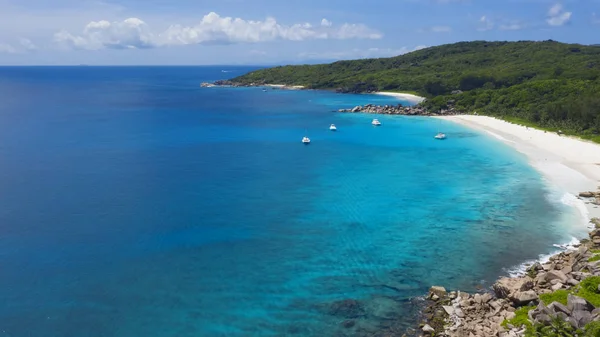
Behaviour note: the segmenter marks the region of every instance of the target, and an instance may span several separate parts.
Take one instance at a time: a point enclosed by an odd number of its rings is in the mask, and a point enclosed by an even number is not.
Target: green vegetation
[[[588,323],[582,331],[577,331],[568,323],[556,317],[549,325],[538,324],[534,325],[528,320],[527,313],[536,307],[522,307],[515,312],[516,316],[511,320],[505,321],[501,324],[505,327],[509,324],[516,326],[526,325],[526,330],[525,337],[550,337],[559,336],[600,337],[600,321]],[[576,295],[585,299],[595,306],[600,306],[600,293],[597,286],[600,285],[600,276],[593,276],[585,279],[577,286],[569,290],[558,290],[552,293],[540,295],[540,298],[545,305],[549,305],[553,302],[558,302],[567,305],[567,297],[569,293]]]
[[[596,337],[600,336],[600,321],[594,321],[596,322],[591,322],[585,326],[585,334],[584,336]]]
[[[600,250],[590,250],[590,252],[594,255],[588,259],[588,262],[592,262],[600,260]]]
[[[529,326],[526,330],[525,337],[574,337],[579,336],[576,331],[571,325],[571,324],[559,318],[555,318],[549,325],[537,324],[533,326]]]
[[[509,320],[504,320],[501,324],[504,328],[508,328],[508,324],[510,324],[516,327],[520,327],[524,325],[528,327],[532,325],[528,318],[528,312],[536,308],[535,306],[525,306],[520,308],[515,311],[515,317]]]
[[[594,276],[584,279],[576,288],[576,295],[585,299],[589,302],[596,307],[600,306],[600,294],[598,290],[598,286],[600,285],[600,276]]]
[[[578,285],[568,290],[560,289],[548,294],[541,294],[540,299],[546,306],[554,302],[558,302],[567,305],[567,298],[569,293],[585,299],[596,307],[600,306],[600,293],[597,288],[600,284],[600,276],[592,276],[585,279]]]
[[[500,42],[472,41],[432,47],[395,57],[389,58],[342,61],[324,65],[285,66],[259,70],[231,80],[242,84],[259,83],[275,83],[304,86],[315,89],[334,89],[344,92],[392,91],[403,92],[413,92],[429,98],[421,104],[431,110],[438,110],[453,107],[464,112],[473,112],[500,117],[512,121],[553,131],[559,130],[600,142],[600,46],[589,46],[559,43],[554,41],[533,42],[529,41]]]
[[[569,293],[573,293],[571,291],[562,289],[560,289],[550,293],[546,294],[542,294],[540,295],[540,299],[545,305],[549,305],[553,302],[558,302],[562,304],[567,305],[567,298]]]
[[[550,325],[537,324],[535,325],[528,324],[525,334],[525,337],[600,337],[600,321],[591,322],[585,326],[582,330],[576,330],[567,322],[559,318],[554,318]]]

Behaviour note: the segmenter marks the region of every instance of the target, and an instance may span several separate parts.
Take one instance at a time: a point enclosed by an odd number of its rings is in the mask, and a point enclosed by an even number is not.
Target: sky
[[[553,40],[572,43],[591,44],[600,43],[600,0],[298,0],[21,0],[0,0],[0,65],[213,65],[217,64],[246,65],[309,63],[332,60],[395,56],[430,46],[469,40]]]

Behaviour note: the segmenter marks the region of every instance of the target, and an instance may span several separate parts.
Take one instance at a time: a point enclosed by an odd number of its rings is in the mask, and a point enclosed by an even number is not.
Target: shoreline
[[[575,328],[582,329],[589,323],[600,321],[600,303],[589,304],[587,312],[576,312],[572,305],[576,302],[593,301],[592,296],[580,287],[580,283],[594,283],[593,288],[600,289],[599,280],[590,276],[600,276],[600,249],[600,207],[600,145],[587,141],[510,123],[493,117],[472,115],[457,115],[451,116],[435,117],[462,125],[474,130],[485,132],[503,142],[527,157],[529,164],[545,178],[550,186],[555,187],[573,196],[572,204],[564,203],[578,211],[589,238],[576,238],[566,245],[555,245],[559,250],[546,255],[540,254],[538,261],[523,261],[520,272],[499,277],[489,291],[471,294],[458,291],[448,292],[442,287],[432,286],[429,295],[429,303],[424,311],[425,321],[421,323],[419,330],[427,336],[506,336],[515,337],[524,335],[528,324],[549,325],[553,317],[559,317]],[[561,292],[563,297],[559,300],[557,296]],[[570,309],[562,311],[557,308],[566,308]]]
[[[579,198],[578,194],[582,191],[595,191],[600,185],[600,144],[594,143],[576,138],[514,124],[494,117],[475,115],[456,115],[435,117],[462,125],[472,129],[485,132],[508,145],[527,157],[529,164],[539,172],[549,183],[574,196],[586,207],[585,223],[594,217],[600,217],[600,207],[590,202],[593,200]],[[579,209],[580,213],[583,213],[583,209]]]
[[[375,92],[373,94],[393,97],[410,102],[412,104],[418,104],[424,101],[425,97],[418,96],[413,94],[406,93],[392,92]]]

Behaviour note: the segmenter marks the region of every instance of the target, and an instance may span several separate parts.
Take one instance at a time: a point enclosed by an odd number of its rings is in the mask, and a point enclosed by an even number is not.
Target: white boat
[[[331,131],[336,131],[337,129],[335,125],[333,124],[331,124],[329,128]]]
[[[311,142],[309,138],[305,136],[304,138],[303,136],[302,143],[306,144],[310,144],[310,142]]]
[[[372,125],[376,126],[380,126],[381,124],[381,122],[377,119],[373,119],[372,121]]]
[[[440,140],[446,139],[446,135],[443,133],[440,132],[433,138],[438,139],[442,139]]]

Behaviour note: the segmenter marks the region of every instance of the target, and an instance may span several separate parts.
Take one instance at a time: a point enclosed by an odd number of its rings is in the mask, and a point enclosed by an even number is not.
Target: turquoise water
[[[552,243],[568,241],[576,228],[563,225],[577,214],[559,201],[564,193],[547,186],[522,156],[495,139],[449,122],[423,117],[377,116],[384,126],[371,127],[372,115],[342,114],[333,111],[364,103],[395,104],[394,98],[371,95],[341,95],[327,92],[213,88],[201,90],[198,83],[243,73],[251,68],[231,68],[233,73],[221,73],[222,68],[193,67],[41,68],[0,68],[0,240],[0,332],[0,336],[365,336],[376,331],[412,325],[417,307],[411,298],[424,294],[432,284],[467,290],[488,285],[507,268],[552,250]],[[449,136],[444,142],[432,139],[440,129]],[[337,304],[344,299],[354,304],[343,310]],[[306,147],[299,141],[306,134],[313,142]],[[327,130],[330,123],[336,123],[338,132]]]

